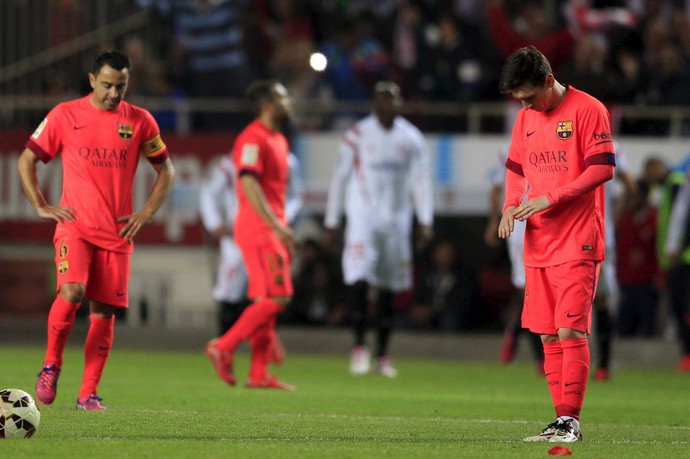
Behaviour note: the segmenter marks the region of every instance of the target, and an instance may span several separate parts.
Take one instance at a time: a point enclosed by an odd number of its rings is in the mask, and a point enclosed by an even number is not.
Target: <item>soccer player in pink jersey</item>
[[[128,287],[133,239],[160,208],[173,186],[175,171],[155,120],[148,111],[123,101],[129,80],[131,64],[127,56],[117,51],[105,51],[96,58],[89,79],[93,92],[79,99],[59,104],[51,110],[29,139],[18,161],[18,172],[26,195],[40,217],[57,221],[54,240],[57,275],[57,295],[49,311],[47,347],[43,366],[36,385],[36,398],[46,405],[54,401],[63,360],[63,352],[74,323],[76,312],[85,298],[89,300],[90,324],[85,343],[85,368],[76,406],[80,410],[105,410],[97,391],[113,342],[115,309],[128,307]],[[37,175],[37,163],[53,160],[60,152],[63,168],[63,190],[60,202],[56,207],[48,203],[41,191]],[[132,193],[134,176],[141,157],[146,158],[157,173],[157,179],[142,209],[133,212]]]
[[[280,83],[270,80],[259,80],[247,89],[247,95],[258,115],[238,136],[233,146],[232,157],[239,184],[237,188],[239,203],[234,232],[234,237],[242,253],[249,277],[248,295],[254,302],[244,310],[233,326],[219,338],[207,343],[206,352],[218,376],[231,386],[237,384],[233,369],[234,352],[242,341],[250,340],[251,364],[246,387],[294,390],[294,386],[282,382],[267,372],[277,316],[282,312],[292,297],[293,287],[290,270],[290,248],[296,244],[295,236],[287,223],[285,206],[288,183],[288,142],[282,131],[292,112],[292,101],[285,87]]]
[[[526,221],[524,251],[526,282],[522,325],[541,336],[545,357],[544,370],[557,418],[539,434],[523,439],[529,442],[581,442],[580,419],[590,366],[590,355],[587,336],[590,332],[592,307],[601,262],[605,259],[604,198],[603,184],[614,176],[615,154],[609,114],[603,104],[591,96],[570,86],[565,86],[555,80],[550,64],[541,52],[532,46],[518,49],[505,61],[500,80],[500,91],[509,94],[523,104],[514,124],[508,158],[503,212],[498,231],[499,238],[511,236],[516,221]],[[529,190],[526,202],[521,201],[529,184]]]

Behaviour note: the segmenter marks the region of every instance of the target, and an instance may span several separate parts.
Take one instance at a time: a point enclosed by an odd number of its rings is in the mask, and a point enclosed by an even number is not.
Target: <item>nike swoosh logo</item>
[[[123,296],[126,294],[123,292],[118,291],[117,293],[116,291],[116,296],[121,297],[119,296]]]
[[[576,317],[582,315],[580,314],[572,314],[568,313],[565,315],[569,318],[571,318]]]
[[[568,383],[565,383],[564,386],[567,387],[571,385],[578,384],[582,384],[579,382],[572,382]]]
[[[535,133],[537,131],[530,131],[532,132],[527,132],[527,137],[529,137]]]
[[[88,126],[80,126],[74,125],[74,130],[79,130],[84,128]]]

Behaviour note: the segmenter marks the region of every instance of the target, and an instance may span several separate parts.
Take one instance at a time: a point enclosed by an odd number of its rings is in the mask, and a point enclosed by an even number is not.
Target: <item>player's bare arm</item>
[[[139,211],[126,216],[120,217],[116,220],[119,223],[126,222],[125,226],[120,230],[119,235],[126,239],[134,238],[142,228],[150,222],[169,194],[172,189],[175,178],[175,169],[169,157],[165,162],[158,164],[152,164],[152,166],[157,173],[157,178],[150,195],[143,208]]]
[[[290,228],[280,222],[276,217],[269,205],[261,186],[256,177],[250,174],[245,174],[240,177],[240,186],[242,186],[243,191],[254,209],[262,219],[271,226],[279,239],[285,244],[291,247],[296,246],[296,239],[294,234]]]
[[[26,148],[19,157],[17,167],[23,189],[27,197],[39,216],[46,219],[51,219],[61,223],[65,221],[75,221],[76,219],[74,210],[70,208],[57,206],[50,206],[46,200],[40,189],[37,173],[37,168],[38,158],[30,149]]]

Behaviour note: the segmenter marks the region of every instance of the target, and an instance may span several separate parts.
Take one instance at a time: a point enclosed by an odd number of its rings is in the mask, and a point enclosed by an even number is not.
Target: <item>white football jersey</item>
[[[331,228],[338,227],[344,209],[348,219],[362,219],[379,227],[387,225],[403,229],[411,227],[413,210],[420,224],[433,226],[433,187],[430,160],[423,135],[414,125],[402,117],[397,116],[391,129],[385,129],[375,115],[371,114],[358,122],[346,132],[340,147],[340,156],[335,166],[330,185],[324,226]]]

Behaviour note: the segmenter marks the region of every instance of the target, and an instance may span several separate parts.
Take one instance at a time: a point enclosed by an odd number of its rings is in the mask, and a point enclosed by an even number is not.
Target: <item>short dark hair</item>
[[[117,50],[106,50],[99,55],[94,62],[92,69],[92,74],[97,75],[103,66],[107,65],[116,70],[120,71],[124,69],[131,69],[131,61],[127,55]]]
[[[273,100],[273,87],[280,82],[274,79],[264,79],[262,80],[258,80],[250,84],[245,93],[246,98],[250,104],[253,111],[258,115],[261,111],[261,106],[264,102]]]
[[[507,58],[501,72],[499,87],[500,92],[503,94],[509,93],[514,90],[525,84],[530,84],[536,87],[543,86],[546,76],[553,73],[549,62],[545,56],[533,46],[527,46],[519,49]]]

